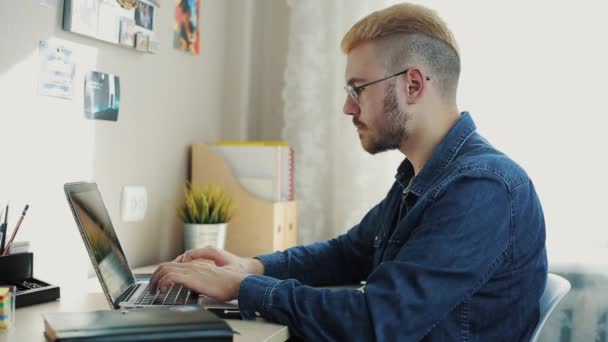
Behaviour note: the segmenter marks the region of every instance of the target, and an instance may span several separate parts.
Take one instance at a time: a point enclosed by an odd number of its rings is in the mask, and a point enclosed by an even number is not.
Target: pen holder
[[[59,287],[51,285],[43,281],[34,278],[33,273],[33,253],[28,252],[24,253],[11,254],[6,256],[0,256],[0,286],[16,286],[15,306],[18,307],[54,300],[60,297],[60,292]]]
[[[10,254],[6,256],[0,256],[0,281],[18,281],[30,278],[33,276],[33,253],[26,253]]]

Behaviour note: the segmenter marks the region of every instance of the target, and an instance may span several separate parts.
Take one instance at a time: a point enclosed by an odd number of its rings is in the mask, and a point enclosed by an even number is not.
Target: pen
[[[6,233],[7,223],[8,211],[9,207],[8,202],[5,208],[5,212],[3,209],[3,211],[5,214],[4,221],[0,226],[0,231],[2,235],[0,239],[0,255],[2,255],[4,251],[5,247]],[[1,219],[1,214],[0,217]]]
[[[2,256],[4,256],[8,255],[10,248],[11,245],[19,229],[29,207],[30,206],[26,204],[26,205],[18,222],[14,229],[10,239],[4,250],[2,254]]]

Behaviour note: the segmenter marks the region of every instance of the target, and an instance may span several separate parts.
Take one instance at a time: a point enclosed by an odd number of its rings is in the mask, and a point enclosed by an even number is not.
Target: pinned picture
[[[117,121],[120,104],[120,92],[119,77],[99,72],[93,71],[87,73],[85,78],[84,95],[84,108],[85,116],[90,119]]]
[[[76,66],[73,56],[72,50],[59,45],[53,44],[46,41],[40,41],[39,46],[40,62],[40,66],[38,86],[38,94],[40,95],[71,99],[73,95],[73,86],[75,75]]]
[[[200,0],[176,0],[174,36],[174,47],[179,50],[189,52],[198,55],[200,50],[199,43],[200,42],[199,35]]]
[[[135,28],[134,21],[130,18],[122,17],[120,23],[120,31],[119,40],[120,44],[125,45],[131,47],[135,47]]]
[[[153,31],[154,10],[154,6],[150,4],[140,0],[135,10],[134,16],[136,25],[151,31]]]
[[[148,51],[149,39],[147,35],[142,32],[137,32],[135,36],[135,46],[136,50],[145,52]]]

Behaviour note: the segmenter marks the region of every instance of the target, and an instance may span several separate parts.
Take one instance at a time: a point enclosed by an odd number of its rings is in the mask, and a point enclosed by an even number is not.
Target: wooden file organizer
[[[234,198],[238,207],[233,218],[229,222],[227,235],[226,250],[241,256],[252,256],[286,249],[297,244],[296,207],[296,201],[278,202],[270,202],[259,199],[247,191],[243,189],[238,181],[234,176],[222,156],[204,144],[193,144],[192,148],[191,161],[191,181],[205,185],[211,183],[220,184],[226,192]]]

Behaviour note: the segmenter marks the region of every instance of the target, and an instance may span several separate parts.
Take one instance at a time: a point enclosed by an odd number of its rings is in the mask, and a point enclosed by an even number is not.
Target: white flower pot
[[[225,247],[227,228],[228,223],[208,224],[200,224],[184,223],[184,249],[187,250],[209,246],[213,246],[219,249],[224,249]]]

